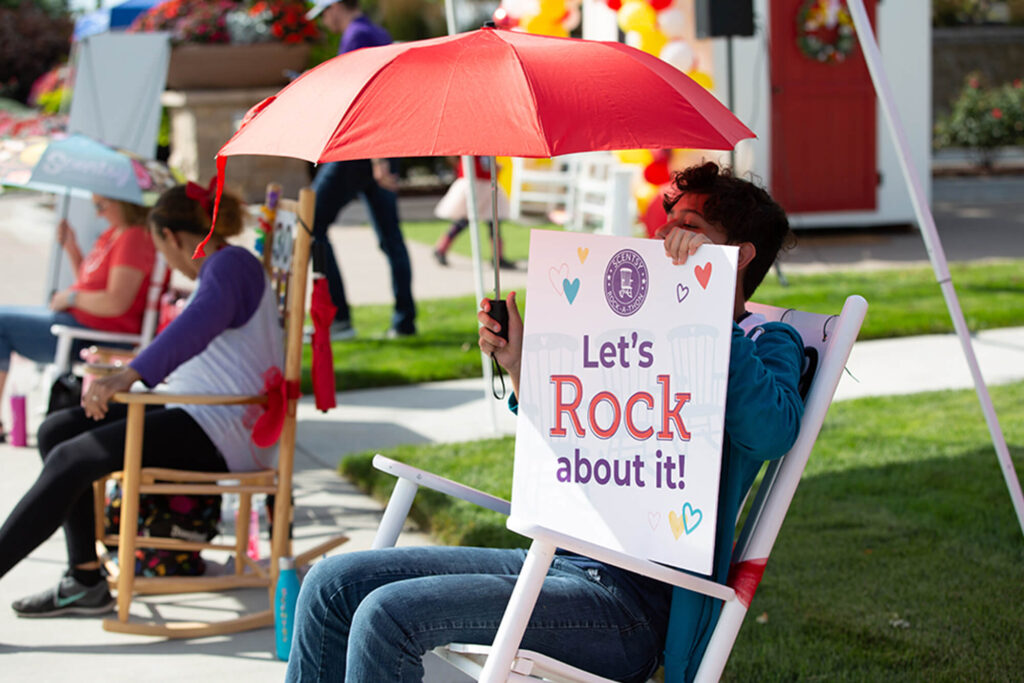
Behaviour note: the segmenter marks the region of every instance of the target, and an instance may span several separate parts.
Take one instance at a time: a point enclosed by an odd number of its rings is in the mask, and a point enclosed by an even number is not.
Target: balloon
[[[634,192],[634,198],[637,203],[638,215],[644,215],[648,207],[659,193],[658,187],[647,182],[641,182]]]
[[[660,58],[664,61],[685,73],[693,67],[694,61],[694,53],[689,44],[681,40],[674,40],[664,45],[659,54]]]
[[[673,7],[663,10],[657,14],[657,25],[661,32],[672,38],[680,38],[684,37],[687,26],[687,16],[678,8]]]
[[[507,157],[497,157],[496,160],[498,167],[497,184],[505,191],[506,195],[510,195],[512,186],[512,165],[511,158]]]
[[[492,18],[498,28],[507,29],[512,28],[518,24],[518,18],[514,17],[503,7],[498,7],[493,13]]]
[[[640,149],[635,150],[623,150],[615,151],[614,154],[619,161],[624,164],[633,164],[647,166],[653,159],[653,154],[650,150]]]
[[[618,11],[623,5],[622,0],[605,0],[605,4],[606,4],[608,8],[614,11]]]
[[[538,10],[537,0],[502,0],[501,7],[505,9],[510,16],[520,19],[537,14]]]
[[[655,196],[648,204],[646,209],[640,213],[641,217],[641,221],[645,226],[648,237],[655,238],[655,232],[667,222],[667,217],[662,200],[667,192],[671,193],[673,189],[671,185],[665,185],[658,188]]]
[[[640,32],[640,42],[639,49],[653,55],[658,56],[667,42],[667,37],[662,33],[656,29],[653,30]]]
[[[648,2],[655,11],[660,11],[665,9],[672,5],[673,0],[647,0]]]
[[[685,74],[707,90],[712,90],[714,85],[712,77],[705,72],[699,71],[690,71]]]
[[[656,19],[656,14],[652,7],[645,2],[641,1],[633,1],[622,6],[618,13],[618,23],[620,27],[624,32],[637,31],[641,32],[646,31],[650,31],[654,28]]]
[[[565,0],[539,0],[539,10],[537,16],[546,18],[550,22],[555,22],[560,20],[566,11]]]
[[[570,32],[578,28],[581,22],[581,12],[578,5],[571,4],[567,7],[566,14],[561,21],[563,28]]]
[[[664,160],[660,161],[656,160],[646,166],[643,173],[645,180],[653,185],[661,185],[670,181],[671,177],[667,162]]]
[[[528,32],[533,34],[546,35],[560,37],[567,37],[568,33],[557,20],[552,20],[551,18],[539,15],[536,15],[521,21],[521,26]]]

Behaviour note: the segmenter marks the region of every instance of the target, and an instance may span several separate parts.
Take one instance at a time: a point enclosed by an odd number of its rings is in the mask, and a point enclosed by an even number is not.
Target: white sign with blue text
[[[536,230],[531,235],[511,515],[608,548],[704,574],[712,573],[725,401],[736,279],[736,247],[704,245],[680,267],[671,263],[661,241]]]

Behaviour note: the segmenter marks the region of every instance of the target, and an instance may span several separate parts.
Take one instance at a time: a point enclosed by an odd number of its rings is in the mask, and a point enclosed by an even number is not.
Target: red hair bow
[[[187,182],[185,190],[188,198],[198,202],[202,206],[204,213],[211,216],[214,201],[217,195],[217,175],[211,178],[207,187],[191,181]]]

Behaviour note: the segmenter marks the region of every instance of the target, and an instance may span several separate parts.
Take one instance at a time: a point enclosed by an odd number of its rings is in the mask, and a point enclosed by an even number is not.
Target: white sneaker
[[[349,321],[334,321],[329,328],[330,336],[330,341],[341,341],[354,338],[357,334],[355,329]],[[314,330],[314,325],[304,325],[303,332],[303,339],[304,343],[310,343]]]

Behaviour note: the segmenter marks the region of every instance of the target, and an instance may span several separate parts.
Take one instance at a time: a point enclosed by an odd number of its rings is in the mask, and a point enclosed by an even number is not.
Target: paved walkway
[[[504,410],[485,399],[481,380],[464,380],[409,387],[348,392],[339,395],[339,408],[327,414],[317,413],[307,398],[301,403],[296,478],[296,546],[308,547],[339,529],[353,538],[342,550],[368,548],[381,507],[335,474],[337,463],[348,453],[406,443],[454,442],[514,431],[514,421]],[[218,638],[169,642],[104,633],[94,619],[18,620],[4,605],[27,593],[52,586],[66,560],[59,532],[0,581],[0,678],[7,680],[93,680],[128,677],[154,681],[209,680],[225,676],[256,681],[280,681],[285,667],[272,656],[272,633],[266,630]],[[956,181],[936,185],[936,219],[950,261],[1002,257],[1024,258],[1024,178],[997,189]],[[957,340],[952,334],[857,343],[839,390],[839,398],[973,386]],[[34,304],[42,300],[44,284],[40,282],[52,218],[36,199],[24,195],[0,197],[0,301]],[[865,231],[816,231],[805,234],[800,247],[786,257],[786,270],[881,266],[926,261],[927,255],[916,231],[897,228]],[[342,217],[330,236],[340,257],[353,304],[390,302],[386,264],[356,207]],[[973,342],[986,380],[993,384],[1024,379],[1024,327],[981,332]],[[417,298],[473,293],[471,262],[453,254],[450,269],[435,265],[428,246],[410,242]],[[37,451],[0,445],[4,474],[0,481],[0,513],[4,518],[36,476],[39,467]],[[265,600],[263,591],[243,591],[227,596],[197,596],[160,605],[169,618],[194,618]],[[402,201],[404,218],[428,217],[434,199]],[[461,681],[440,662],[431,662],[428,681]],[[523,272],[504,276],[505,289],[522,287]],[[403,543],[429,543],[429,539],[414,533],[403,536]],[[31,384],[32,376],[22,367],[19,380]]]

